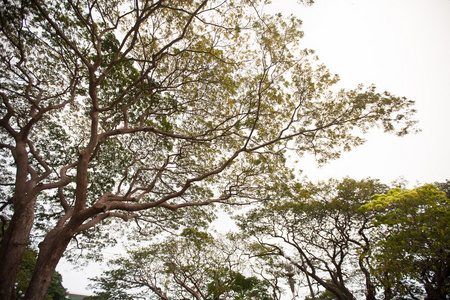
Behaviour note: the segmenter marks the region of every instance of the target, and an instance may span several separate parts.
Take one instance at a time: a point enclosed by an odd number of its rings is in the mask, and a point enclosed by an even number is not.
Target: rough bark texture
[[[15,214],[9,224],[2,241],[2,246],[0,249],[0,260],[2,263],[2,268],[0,268],[0,299],[14,299],[14,284],[17,272],[18,272],[22,257],[28,242],[29,234],[33,224],[33,219],[34,209],[33,204],[30,205],[26,205],[22,208],[17,209],[18,214]]]
[[[34,207],[36,200],[36,196],[29,192],[36,186],[33,180],[27,181],[27,177],[28,157],[24,142],[18,140],[15,151],[15,162],[17,166],[15,187],[15,191],[12,202],[14,213],[9,223],[1,244],[0,251],[0,260],[2,263],[0,270],[0,299],[15,299],[14,284],[20,265],[21,260],[29,240],[29,237],[34,220]]]
[[[58,228],[50,232],[39,246],[40,249],[38,258],[35,269],[24,299],[31,300],[40,300],[45,299],[54,271],[66,248],[72,237],[72,236],[65,231],[61,230]]]

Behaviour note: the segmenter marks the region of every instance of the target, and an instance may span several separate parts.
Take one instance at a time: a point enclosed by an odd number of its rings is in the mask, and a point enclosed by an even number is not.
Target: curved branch
[[[125,221],[138,217],[138,214],[135,214],[127,215],[116,212],[108,212],[99,215],[95,218],[81,225],[77,228],[77,232],[81,232],[93,227],[94,226],[107,218],[111,217],[115,217],[120,218]]]
[[[0,125],[7,130],[9,134],[15,138],[17,137],[19,133],[15,130],[12,127],[9,123],[9,121],[14,114],[14,108],[12,107],[6,94],[2,92],[0,92],[0,96],[2,97],[3,102],[5,105],[7,109],[7,114],[1,119],[0,120]]]

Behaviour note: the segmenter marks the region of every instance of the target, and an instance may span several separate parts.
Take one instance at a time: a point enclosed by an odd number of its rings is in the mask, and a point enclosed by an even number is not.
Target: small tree
[[[246,263],[232,239],[217,239],[206,233],[190,229],[185,231],[181,237],[170,237],[159,243],[150,245],[139,250],[130,252],[127,258],[119,258],[110,262],[113,268],[107,271],[100,277],[94,279],[97,288],[96,295],[89,299],[155,299],[154,297],[165,300],[172,299],[196,299],[200,300],[227,299],[243,300],[248,299],[270,300],[268,283],[255,277],[246,277]]]
[[[280,187],[280,200],[252,210],[245,215],[238,218],[244,236],[253,240],[251,252],[271,269],[278,267],[278,276],[284,276],[295,295],[295,288],[300,286],[309,287],[311,298],[356,299],[364,297],[368,299],[402,299],[406,298],[421,299],[444,299],[449,292],[450,278],[449,270],[450,260],[448,235],[449,223],[449,201],[444,191],[439,190],[433,185],[427,185],[410,190],[405,190],[398,188],[388,191],[386,186],[372,180],[358,182],[345,178],[342,182],[330,181],[329,183],[309,186]],[[448,182],[436,184],[447,191]]]

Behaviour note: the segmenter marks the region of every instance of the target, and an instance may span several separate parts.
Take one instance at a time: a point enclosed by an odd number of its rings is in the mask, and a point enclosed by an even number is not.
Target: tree
[[[127,258],[121,257],[110,262],[113,268],[107,271],[100,277],[94,279],[95,285],[98,289],[92,299],[196,299],[200,300],[227,299],[243,300],[250,299],[271,300],[267,291],[269,284],[255,277],[248,277],[244,276],[246,262],[236,245],[233,245],[232,239],[225,239],[213,238],[210,234],[192,229],[186,229],[180,238],[171,236],[158,243],[130,252]]]
[[[381,228],[376,240],[378,246],[373,252],[373,260],[372,264],[373,272],[387,288],[388,295],[392,294],[392,290],[398,290],[401,294],[418,299],[424,297],[423,291],[425,291],[425,299],[447,299],[450,292],[450,243],[448,239],[450,224],[450,202],[445,192],[438,189],[433,185],[429,184],[410,190],[398,188],[392,189],[388,193],[374,196],[373,200],[362,208],[375,214],[374,224]],[[449,185],[447,180],[447,185],[443,183],[437,185],[444,188]],[[417,289],[417,282],[423,290]]]
[[[449,220],[449,201],[446,195],[449,183],[436,183],[442,190],[437,189],[435,185],[427,185],[410,190],[396,188],[388,191],[388,187],[373,180],[358,181],[346,179],[340,182],[335,181],[309,186],[285,186],[278,189],[281,193],[278,202],[271,202],[262,207],[253,209],[243,216],[237,217],[244,236],[254,241],[250,249],[254,256],[270,268],[278,268],[278,275],[286,278],[294,295],[299,286],[308,287],[311,299],[359,299],[365,296],[366,299],[445,299],[449,293],[450,283],[449,264],[450,260],[448,236]],[[356,281],[358,289],[353,285]]]
[[[317,297],[319,293],[324,297],[328,297],[332,295],[334,299],[358,299],[364,296],[368,299],[375,299],[377,283],[371,274],[369,256],[373,245],[371,233],[372,225],[370,214],[360,211],[361,206],[369,202],[374,194],[386,191],[387,187],[375,180],[369,180],[357,181],[349,179],[345,179],[340,182],[331,180],[327,183],[315,185],[281,188],[280,199],[263,207],[253,209],[244,216],[238,217],[238,223],[245,236],[253,240],[255,244],[252,250],[255,256],[266,260],[271,267],[281,266],[295,295],[295,286],[302,284],[309,289],[312,298]],[[299,278],[297,270],[303,275],[303,280],[294,281]],[[352,286],[352,282],[358,282],[358,289]],[[324,289],[328,290],[326,294],[320,293]],[[292,269],[289,273],[287,266]],[[280,258],[274,260],[274,256]]]
[[[362,143],[353,128],[364,130],[377,125],[401,135],[407,133],[414,123],[411,119],[413,102],[387,93],[379,93],[372,87],[332,93],[329,88],[339,79],[309,58],[310,50],[300,50],[300,20],[263,14],[259,7],[260,1],[159,0],[127,1],[122,0],[76,1],[4,0],[1,6],[0,64],[1,84],[0,148],[2,159],[2,218],[8,219],[0,250],[0,299],[11,299],[20,262],[34,225],[39,234],[34,238],[39,245],[38,260],[26,295],[26,299],[43,299],[56,266],[71,241],[76,238],[83,245],[83,236],[102,244],[108,240],[100,238],[111,220],[135,220],[139,228],[146,224],[165,229],[173,211],[216,203],[233,204],[270,198],[274,191],[265,186],[291,178],[284,165],[284,151],[289,148],[301,154],[312,151],[321,162],[338,156],[340,151]]]

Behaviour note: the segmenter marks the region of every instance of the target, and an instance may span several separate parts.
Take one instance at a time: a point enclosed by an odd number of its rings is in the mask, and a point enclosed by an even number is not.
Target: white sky
[[[339,74],[342,87],[353,88],[360,82],[367,86],[373,83],[382,91],[386,90],[398,96],[403,96],[416,101],[417,117],[421,133],[400,138],[391,134],[384,134],[379,129],[366,136],[368,140],[366,144],[342,155],[341,159],[332,162],[319,169],[313,161],[300,162],[300,167],[308,178],[314,180],[348,176],[357,179],[369,177],[378,178],[387,183],[402,176],[412,184],[439,181],[449,178],[450,162],[450,24],[450,0],[316,0],[315,4],[309,7],[297,5],[295,0],[274,0],[272,7],[286,14],[294,14],[303,20],[303,29],[305,33],[304,46],[315,50],[320,59],[334,73]]]
[[[358,179],[369,177],[378,178],[387,183],[402,176],[413,184],[449,180],[450,157],[450,0],[317,0],[313,6],[307,7],[297,4],[295,0],[273,0],[274,4],[269,9],[282,11],[285,15],[294,14],[303,20],[304,46],[315,50],[321,61],[327,65],[333,73],[340,74],[342,87],[351,88],[362,82],[366,86],[373,83],[382,91],[386,90],[398,96],[403,96],[416,101],[417,116],[422,133],[401,138],[375,130],[368,136],[366,144],[342,155],[341,159],[332,162],[319,169],[313,161],[300,161],[300,167],[311,180],[347,177]],[[99,274],[97,270],[74,271],[72,266],[62,263],[56,269],[63,274],[63,284],[70,292],[87,293],[88,278]]]

